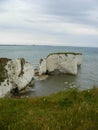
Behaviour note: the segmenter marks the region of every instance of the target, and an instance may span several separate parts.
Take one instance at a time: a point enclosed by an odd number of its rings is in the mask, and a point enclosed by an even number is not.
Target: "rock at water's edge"
[[[9,93],[13,90],[15,90],[16,91],[17,89],[17,92],[23,89],[27,86],[31,85],[35,82],[30,82],[34,80],[34,70],[33,65],[25,61],[25,59],[21,58],[13,60],[5,58],[0,58],[0,97],[4,97],[5,95]]]
[[[39,73],[40,75],[45,74],[49,74],[53,73],[51,74],[63,73],[76,75],[77,74],[78,66],[80,66],[82,62],[82,54],[80,53],[71,53],[73,52],[69,53],[70,52],[66,53],[53,53],[47,56],[48,57],[42,60],[41,61],[39,68]]]

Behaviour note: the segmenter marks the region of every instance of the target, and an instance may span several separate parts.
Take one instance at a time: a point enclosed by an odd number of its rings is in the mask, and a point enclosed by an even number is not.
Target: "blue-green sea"
[[[0,58],[3,57],[5,57],[13,59],[22,57],[26,59],[27,61],[32,63],[35,68],[37,68],[39,64],[40,59],[46,57],[49,53],[56,52],[78,52],[83,54],[83,59],[82,64],[78,72],[77,76],[68,75],[62,74],[58,75],[50,76],[45,80],[41,81],[38,80],[36,81],[34,86],[33,87],[34,91],[33,92],[29,92],[26,94],[32,97],[33,96],[40,96],[47,95],[60,91],[66,90],[66,88],[67,86],[68,88],[73,81],[75,85],[79,87],[79,89],[88,89],[94,86],[98,87],[98,48],[84,47],[80,47],[56,46],[46,46],[28,45],[1,45],[0,48]],[[67,81],[67,85],[66,83]]]

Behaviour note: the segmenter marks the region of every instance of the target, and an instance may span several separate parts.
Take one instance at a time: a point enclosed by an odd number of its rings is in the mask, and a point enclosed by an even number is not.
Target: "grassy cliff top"
[[[98,130],[98,88],[93,88],[89,90],[80,91],[75,88],[66,91],[57,93],[58,94],[53,94],[49,96],[45,97],[27,98],[22,98],[24,99],[18,98],[1,98],[0,101],[0,130],[48,130]]]
[[[55,53],[50,53],[47,57],[51,56],[52,55],[59,54],[57,55],[61,54],[65,54],[67,57],[68,54],[77,55],[82,55],[82,53],[70,52],[57,52]]]

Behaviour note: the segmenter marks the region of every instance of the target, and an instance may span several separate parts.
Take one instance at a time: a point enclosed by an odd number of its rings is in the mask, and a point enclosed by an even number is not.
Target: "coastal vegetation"
[[[0,58],[0,86],[2,81],[3,83],[6,78],[7,76],[7,69],[6,71],[5,67],[7,63],[10,59],[4,58]]]
[[[92,89],[80,91],[76,88],[72,88],[67,90],[68,91],[64,91],[45,97],[25,98],[1,98],[0,101],[0,130],[48,130],[98,130],[98,88],[94,87]]]
[[[68,54],[77,55],[82,55],[82,53],[69,52],[58,52],[56,53],[50,53],[47,57],[47,58],[52,55],[57,54],[57,55],[60,54],[58,55],[63,54],[67,56]]]

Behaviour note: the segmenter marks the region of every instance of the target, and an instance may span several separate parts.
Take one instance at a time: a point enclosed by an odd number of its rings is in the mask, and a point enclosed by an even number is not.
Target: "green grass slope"
[[[64,92],[60,92],[56,94],[52,94],[52,95],[46,97],[26,98],[22,99],[16,98],[1,98],[0,101],[0,130],[98,130],[98,88],[94,88],[90,90],[81,91],[81,92],[74,88],[75,89],[69,89],[68,91]]]

